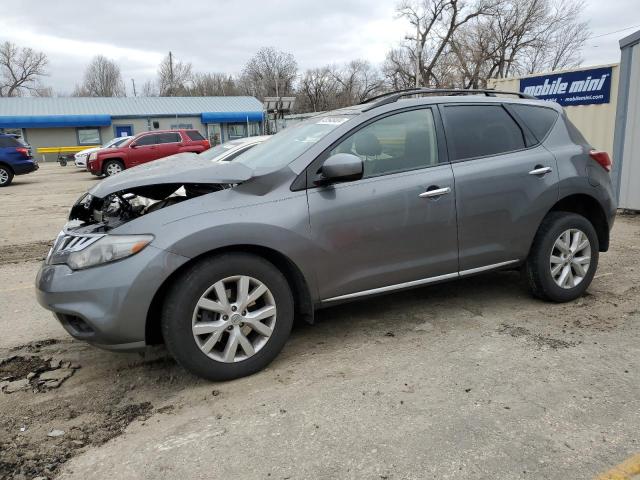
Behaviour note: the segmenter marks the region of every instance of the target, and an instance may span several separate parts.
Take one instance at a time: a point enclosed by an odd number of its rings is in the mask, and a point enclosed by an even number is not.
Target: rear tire
[[[123,163],[118,160],[108,160],[103,167],[103,171],[104,175],[108,176],[112,176],[122,172],[125,168]]]
[[[288,282],[279,270],[268,261],[258,256],[239,253],[228,253],[204,259],[190,267],[177,278],[169,289],[164,305],[161,323],[163,338],[169,351],[179,364],[196,375],[212,381],[223,381],[250,375],[263,369],[276,357],[283,347],[290,333],[294,317],[294,302]]]
[[[598,265],[599,255],[599,246],[597,234],[591,222],[581,215],[567,212],[551,212],[544,219],[536,235],[528,258],[525,263],[524,274],[533,295],[544,300],[556,302],[567,302],[582,296],[592,281]]]
[[[9,186],[12,182],[14,175],[13,171],[10,168],[3,165],[0,165],[0,187],[4,187]]]

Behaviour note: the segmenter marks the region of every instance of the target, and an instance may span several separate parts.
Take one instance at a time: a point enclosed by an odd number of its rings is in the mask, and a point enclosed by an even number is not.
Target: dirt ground
[[[73,167],[46,164],[34,174],[16,178],[15,185],[0,190],[0,383],[0,478],[127,479],[241,478],[246,479],[489,479],[590,479],[640,452],[640,216],[618,216],[609,253],[602,255],[598,273],[586,296],[574,302],[557,306],[532,299],[520,283],[518,272],[499,272],[354,303],[321,311],[316,326],[297,325],[284,351],[268,369],[251,377],[225,383],[209,383],[185,373],[159,346],[142,354],[119,354],[102,351],[69,338],[48,312],[38,307],[33,294],[34,275],[49,243],[58,232],[74,199],[97,180]]]

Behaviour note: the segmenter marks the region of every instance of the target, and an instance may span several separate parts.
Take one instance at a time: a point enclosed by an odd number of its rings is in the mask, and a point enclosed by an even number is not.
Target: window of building
[[[180,134],[176,132],[177,133],[161,133],[157,134],[157,143],[161,144],[164,143],[177,143],[181,141],[181,139]]]
[[[193,124],[191,123],[179,123],[175,124],[171,124],[170,127],[171,130],[188,129],[193,129]]]
[[[78,128],[77,133],[78,145],[101,145],[101,137],[99,128]]]
[[[524,135],[520,127],[501,105],[456,105],[443,108],[446,128],[447,141],[452,161],[504,153],[525,148],[525,142]]]
[[[330,152],[330,155],[337,153],[352,153],[363,159],[364,165],[364,178],[406,171],[438,165],[438,154],[435,125],[431,109],[421,109],[401,113],[385,117],[359,130],[342,142]]]
[[[194,141],[198,141],[205,140],[205,139],[198,131],[194,130],[190,130],[186,132],[188,137],[192,140]]]
[[[544,139],[555,123],[559,113],[550,108],[530,105],[518,104],[510,104],[508,108],[513,109],[535,136],[538,142],[540,142]]]
[[[260,123],[257,122],[253,122],[249,124],[249,136],[257,136],[261,135]]]
[[[228,140],[232,140],[245,137],[247,136],[246,127],[246,123],[229,123],[228,126]]]

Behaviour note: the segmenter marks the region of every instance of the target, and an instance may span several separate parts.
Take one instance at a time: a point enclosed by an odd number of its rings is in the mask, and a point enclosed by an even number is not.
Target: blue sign
[[[556,102],[564,106],[584,105],[609,103],[611,86],[612,67],[600,68],[525,78],[520,79],[520,92],[535,96],[542,100]]]

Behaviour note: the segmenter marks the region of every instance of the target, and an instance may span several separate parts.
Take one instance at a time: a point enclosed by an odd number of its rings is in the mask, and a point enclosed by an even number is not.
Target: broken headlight
[[[55,264],[60,264],[64,263],[74,270],[83,269],[115,261],[129,257],[143,250],[155,238],[151,235],[103,235],[97,240],[86,242],[85,246],[78,248],[83,242],[69,242],[70,247],[66,248],[56,249],[55,245],[50,257],[50,263]]]

